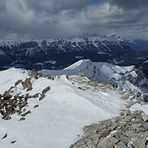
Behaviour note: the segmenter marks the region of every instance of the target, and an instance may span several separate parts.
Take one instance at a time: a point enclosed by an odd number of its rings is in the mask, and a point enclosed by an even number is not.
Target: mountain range
[[[148,59],[148,40],[124,40],[120,37],[116,35],[109,36],[109,37],[105,36],[93,35],[88,35],[81,37],[77,37],[69,39],[64,39],[66,38],[61,39],[39,40],[9,41],[0,41],[0,70],[6,69],[11,67],[15,67],[28,69],[32,69],[34,68],[38,70],[45,68],[54,69],[61,69],[72,64],[73,63],[81,59],[89,59],[95,62],[107,62],[114,63],[120,65],[134,65],[138,66],[142,63]]]

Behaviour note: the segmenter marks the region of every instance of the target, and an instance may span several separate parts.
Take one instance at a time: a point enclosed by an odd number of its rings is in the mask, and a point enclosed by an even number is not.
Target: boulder
[[[6,101],[7,100],[11,99],[12,96],[9,91],[5,91],[3,95],[3,97]]]
[[[148,122],[148,115],[142,115],[142,119],[146,122]]]
[[[47,87],[44,89],[43,88],[42,94],[44,94],[48,92],[51,88],[49,86]]]
[[[27,89],[27,91],[32,90],[32,84],[30,80],[32,79],[28,78],[26,80],[22,82],[23,89]]]

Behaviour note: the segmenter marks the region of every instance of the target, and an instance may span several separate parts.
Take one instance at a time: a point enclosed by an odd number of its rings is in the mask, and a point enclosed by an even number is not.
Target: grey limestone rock
[[[148,128],[147,115],[143,115],[143,111],[136,111],[132,112],[128,110],[123,110],[119,117],[112,117],[114,118],[108,120],[99,122],[98,124],[96,123],[89,126],[85,126],[84,129],[84,134],[77,142],[70,146],[70,148],[83,148],[81,147],[90,148],[138,148],[146,148],[146,144],[148,143]]]

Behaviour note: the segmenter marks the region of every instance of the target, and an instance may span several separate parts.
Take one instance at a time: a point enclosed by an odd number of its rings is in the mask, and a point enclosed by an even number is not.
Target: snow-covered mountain
[[[113,65],[106,63],[95,63],[88,60],[80,60],[80,61],[60,71],[56,70],[45,70],[38,72],[34,70],[33,71],[29,71],[22,69],[11,68],[0,72],[0,87],[1,85],[0,94],[0,146],[8,148],[39,148],[43,147],[46,148],[50,147],[55,148],[67,148],[77,140],[78,140],[83,133],[82,129],[86,125],[108,119],[119,115],[121,110],[125,110],[128,104],[127,100],[129,101],[140,92],[140,93],[148,91],[143,86],[147,80],[133,66],[127,67],[122,67]],[[148,109],[148,105],[136,104],[132,106],[132,110],[140,109],[147,113]],[[132,123],[136,120],[133,116],[131,121]]]
[[[119,115],[120,109],[124,109],[126,102],[120,98],[121,94],[113,90],[111,91],[99,91],[83,90],[66,78],[66,76],[56,76],[50,79],[44,77],[40,77],[36,79],[33,74],[25,70],[12,68],[7,70],[0,72],[0,87],[1,85],[0,94],[0,102],[1,100],[0,109],[0,117],[3,119],[0,119],[0,146],[10,148],[39,148],[43,147],[45,148],[49,147],[56,148],[68,148],[74,141],[78,134],[82,134],[82,130],[83,126],[91,123],[107,119]]]
[[[41,71],[41,75],[45,76],[48,75],[59,75],[63,74],[70,75],[79,75],[86,76],[90,79],[94,81],[101,82],[109,84],[113,84],[116,87],[121,87],[121,88],[129,91],[129,93],[134,94],[134,97],[138,98],[136,99],[146,100],[144,101],[148,100],[147,96],[148,90],[148,81],[143,72],[142,71],[137,69],[133,66],[121,66],[113,65],[108,63],[96,62],[92,62],[89,60],[81,60],[68,67],[63,70],[58,71],[56,70],[43,70]]]
[[[133,42],[129,41],[125,41],[118,36],[114,35],[109,37],[105,36],[93,35],[88,35],[83,37],[77,37],[69,39],[57,39],[43,40],[13,41],[0,41],[0,58],[1,62],[0,65],[0,69],[5,69],[9,68],[13,66],[15,67],[19,67],[27,69],[31,69],[33,68],[40,69],[45,68],[56,69],[70,65],[75,62],[79,59],[90,59],[97,62],[101,62],[116,61],[120,62],[125,63],[129,65],[137,60],[137,58],[143,57],[145,60],[147,57],[147,50],[142,51],[141,49],[139,54],[138,49],[137,51],[138,47],[142,48],[137,40]],[[147,48],[147,44],[143,44],[144,48]]]

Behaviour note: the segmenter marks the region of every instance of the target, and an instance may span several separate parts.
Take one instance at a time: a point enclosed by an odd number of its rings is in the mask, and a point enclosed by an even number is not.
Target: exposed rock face
[[[137,111],[131,112],[127,110],[126,110],[121,113],[121,116],[112,118],[108,120],[93,124],[89,126],[84,127],[84,135],[76,142],[72,145],[71,144],[70,148],[129,148],[146,148],[148,143],[148,124],[147,115],[143,115],[141,111]]]

